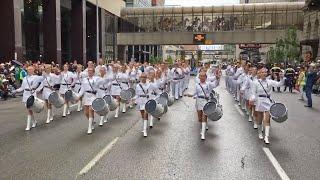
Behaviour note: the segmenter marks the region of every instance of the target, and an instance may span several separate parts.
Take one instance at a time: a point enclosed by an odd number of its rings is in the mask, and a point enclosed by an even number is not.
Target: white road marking
[[[119,137],[117,137],[112,141],[105,147],[90,161],[78,174],[78,176],[80,176],[87,173],[89,171],[90,171],[93,166],[108,152],[109,152],[116,143],[118,141]]]
[[[290,180],[290,179],[287,175],[286,173],[282,168],[276,159],[273,155],[269,148],[264,147],[262,148],[265,153],[271,162],[274,167],[281,178],[283,180]]]
[[[245,116],[242,110],[241,110],[237,104],[234,104],[235,107],[240,114],[241,116]]]

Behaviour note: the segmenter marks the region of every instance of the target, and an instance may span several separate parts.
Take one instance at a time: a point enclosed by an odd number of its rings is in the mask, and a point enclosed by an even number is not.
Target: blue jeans
[[[307,105],[311,107],[312,107],[312,88],[306,87],[306,92],[307,102],[308,100]]]

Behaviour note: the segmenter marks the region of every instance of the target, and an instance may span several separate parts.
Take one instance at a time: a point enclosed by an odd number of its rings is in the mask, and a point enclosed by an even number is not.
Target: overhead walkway
[[[120,22],[119,31],[117,44],[122,45],[173,44],[171,45],[184,44],[194,44],[193,38],[193,34],[202,33],[206,34],[207,43],[218,44],[249,43],[253,42],[260,43],[274,43],[276,39],[284,36],[286,29],[293,26],[298,28],[299,31],[302,31],[303,23],[303,13],[302,9],[304,6],[304,2],[293,2],[291,3],[271,3],[249,4],[241,4],[229,6],[193,7],[160,7],[138,8],[124,8],[121,13],[122,19]]]

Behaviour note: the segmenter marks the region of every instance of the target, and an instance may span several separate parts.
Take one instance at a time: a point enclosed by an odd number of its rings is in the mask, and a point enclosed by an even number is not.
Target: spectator
[[[306,74],[306,86],[305,84],[306,89],[305,89],[306,91],[306,95],[308,101],[306,106],[305,104],[305,108],[306,107],[312,108],[312,92],[313,86],[315,82],[317,76],[317,72],[315,70],[315,64],[311,63],[309,66],[308,71]]]

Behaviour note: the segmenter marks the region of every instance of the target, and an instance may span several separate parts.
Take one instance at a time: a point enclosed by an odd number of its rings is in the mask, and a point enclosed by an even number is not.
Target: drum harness
[[[51,90],[53,90],[53,88],[49,82],[46,76],[44,76],[48,85],[49,86],[43,86]]]
[[[90,93],[96,95],[97,92],[94,90],[90,82],[89,78],[87,78],[89,84],[92,91],[87,91],[85,92]],[[94,85],[94,80],[93,83]]]
[[[268,94],[266,90],[262,84],[260,80],[258,80],[259,83],[263,89],[265,93],[267,98],[269,99],[271,103],[275,103],[275,101],[271,99],[269,94]]]
[[[29,89],[24,89],[27,91],[31,91],[31,94],[33,94],[38,87],[39,87],[41,83],[39,83],[39,84],[36,88],[32,88],[29,82],[27,77],[26,76],[26,80],[29,87]]]
[[[144,97],[149,98],[149,94],[148,96],[141,84],[139,82],[139,85],[145,95],[139,95],[140,97]]]
[[[204,99],[208,101],[208,98],[203,88],[200,83],[198,83],[204,94],[204,98],[203,96],[198,96],[198,98],[200,98]]]

